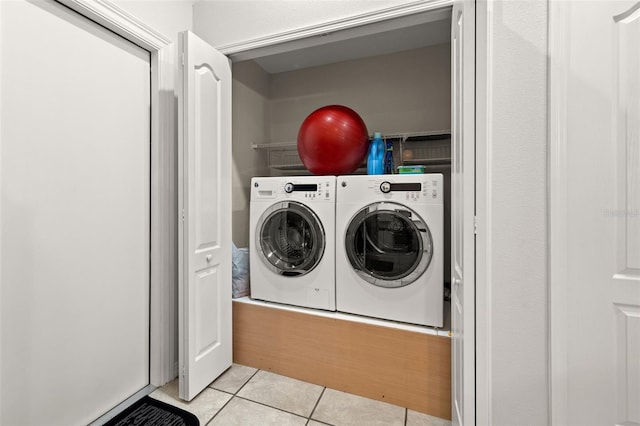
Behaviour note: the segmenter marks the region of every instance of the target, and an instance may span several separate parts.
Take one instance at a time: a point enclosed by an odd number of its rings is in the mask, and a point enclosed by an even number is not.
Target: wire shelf
[[[395,165],[430,165],[451,164],[451,130],[442,131],[430,131],[383,135],[383,139],[393,143]],[[305,168],[298,154],[297,147],[297,142],[273,142],[275,143],[252,144],[252,149],[267,150],[268,168],[280,170],[304,170]]]

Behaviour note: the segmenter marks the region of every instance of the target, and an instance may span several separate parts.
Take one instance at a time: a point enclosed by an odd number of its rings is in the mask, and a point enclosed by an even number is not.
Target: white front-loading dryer
[[[305,307],[335,311],[335,176],[289,176],[285,177],[254,177],[251,182],[250,221],[250,268],[251,298],[261,300]]]
[[[404,175],[365,175],[341,176],[337,177],[336,220],[336,304],[338,311],[409,323],[439,327],[443,325],[444,267],[443,236],[443,174],[408,174]]]

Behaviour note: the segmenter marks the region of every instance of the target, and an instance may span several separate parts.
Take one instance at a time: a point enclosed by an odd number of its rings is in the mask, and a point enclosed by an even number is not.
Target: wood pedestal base
[[[446,337],[309,314],[253,304],[233,301],[233,352],[234,362],[338,390],[382,401],[446,419],[451,419],[451,339]]]

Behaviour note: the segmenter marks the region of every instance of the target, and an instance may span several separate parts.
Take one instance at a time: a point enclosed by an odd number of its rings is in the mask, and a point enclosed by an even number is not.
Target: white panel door
[[[553,423],[560,425],[640,425],[640,4],[635,0],[593,1],[552,2],[550,21],[552,49],[551,98],[552,137],[551,142],[551,327],[552,409]]]
[[[1,406],[1,425],[78,425],[90,422],[149,384],[150,110],[150,62],[149,53],[54,1],[1,1],[1,182]]]
[[[474,283],[475,241],[474,226],[475,186],[474,165],[475,161],[474,112],[475,93],[474,60],[474,36],[475,28],[474,3],[470,1],[460,1],[454,5],[452,16],[452,187],[452,245],[451,264],[452,378],[452,420],[454,425],[475,425],[475,318]]]
[[[181,87],[179,91],[179,161],[180,189],[179,200],[181,212],[179,243],[179,360],[180,364],[179,391],[181,399],[190,400],[232,364],[231,265],[231,68],[228,59],[190,32],[180,33]]]

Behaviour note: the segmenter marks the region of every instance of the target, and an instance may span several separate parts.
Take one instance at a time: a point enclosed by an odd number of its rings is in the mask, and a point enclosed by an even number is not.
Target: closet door
[[[640,425],[640,4],[634,0],[616,1],[553,1],[550,6],[551,85],[550,214],[551,276],[551,412],[553,425]]]
[[[474,127],[475,79],[474,68],[475,64],[474,37],[475,30],[474,1],[459,1],[454,6],[452,16],[452,207],[452,262],[451,305],[452,327],[452,421],[454,425],[475,425],[475,275],[475,232],[474,228],[475,194],[475,142]]]
[[[1,425],[86,425],[149,383],[150,112],[150,60],[149,53],[54,1],[13,1],[1,3],[1,166],[1,375]]]
[[[179,203],[181,211],[181,220],[179,228],[179,397],[189,401],[230,366],[232,362],[231,210],[231,67],[228,59],[190,32],[180,33],[179,144]]]

